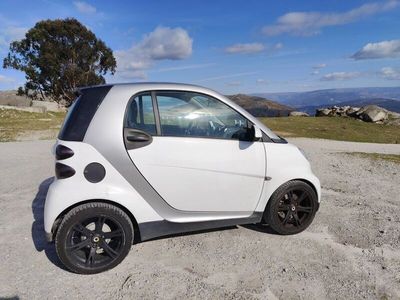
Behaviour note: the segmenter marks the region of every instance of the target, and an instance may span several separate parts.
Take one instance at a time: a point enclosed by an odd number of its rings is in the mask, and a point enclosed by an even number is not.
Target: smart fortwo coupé
[[[275,134],[249,113],[223,96],[209,89],[191,85],[160,83],[135,83],[84,88],[80,90],[80,95],[69,110],[54,148],[56,177],[49,188],[45,204],[44,226],[48,240],[54,240],[57,253],[62,263],[71,271],[84,274],[96,273],[112,268],[122,261],[128,253],[133,243],[172,234],[241,224],[264,223],[280,234],[293,234],[301,232],[310,225],[319,206],[320,196],[320,183],[311,170],[309,163],[300,150]]]

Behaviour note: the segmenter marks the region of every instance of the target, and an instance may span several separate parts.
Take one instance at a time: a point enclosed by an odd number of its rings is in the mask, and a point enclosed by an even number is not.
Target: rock
[[[400,119],[400,113],[392,112],[393,111],[388,111],[388,118],[391,119]]]
[[[348,106],[341,106],[343,107],[334,106],[326,108],[321,108],[316,110],[315,116],[318,117],[334,116],[335,117],[350,117],[360,121],[368,122],[372,122],[377,124],[381,124],[396,125],[400,126],[400,114],[398,113],[389,111],[381,107],[374,105],[368,105],[360,108]],[[292,113],[298,113],[297,111]]]
[[[324,109],[317,109],[316,112],[315,116],[317,117],[330,116],[332,112],[332,110],[327,108],[322,108]]]
[[[304,112],[295,111],[291,111],[289,114],[289,116],[304,117],[309,117],[309,114],[308,114]]]
[[[351,116],[350,117],[354,116],[354,114],[361,108],[355,107],[350,107],[346,112],[347,116]]]
[[[361,108],[360,109],[356,114],[358,117],[364,121],[369,122],[376,122],[383,121],[388,119],[388,111],[385,109],[375,105],[368,105]]]

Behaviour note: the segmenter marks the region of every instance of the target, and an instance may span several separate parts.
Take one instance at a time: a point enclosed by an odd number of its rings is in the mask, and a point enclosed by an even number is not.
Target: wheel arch
[[[317,199],[320,199],[320,197],[316,186],[310,181],[306,179],[302,178],[294,178],[289,180],[288,180],[283,183],[277,187],[274,191],[270,196],[267,201],[264,208],[263,213],[265,213],[267,209],[268,205],[268,204],[275,193],[281,186],[289,182],[294,181],[300,181],[305,183],[311,187],[315,193],[317,197]],[[319,209],[320,201],[319,203],[318,201],[317,212]]]
[[[297,178],[289,181],[301,181],[309,185],[314,191],[317,197],[317,199],[320,199],[320,196],[316,187],[312,182],[306,179],[302,178]],[[319,203],[320,203],[318,200],[318,204],[317,211],[319,208]]]
[[[84,204],[97,202],[100,203],[106,203],[117,207],[126,213],[130,219],[133,225],[134,229],[134,238],[133,243],[137,243],[141,241],[140,231],[139,228],[138,223],[131,211],[124,206],[114,201],[106,199],[87,199],[89,200],[84,200],[73,204],[73,205],[69,206],[62,211],[56,218],[53,224],[51,231],[52,238],[54,241],[54,238],[57,232],[59,226],[62,220],[67,213],[76,207]]]

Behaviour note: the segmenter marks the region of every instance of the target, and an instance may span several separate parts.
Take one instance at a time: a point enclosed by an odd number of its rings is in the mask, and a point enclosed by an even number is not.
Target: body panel
[[[263,142],[247,142],[235,140],[226,140],[206,138],[176,137],[154,137],[152,143],[144,147],[128,151],[132,160],[144,176],[158,193],[174,208],[186,211],[246,211],[251,213],[257,205],[262,189],[265,177],[265,152]]]
[[[90,145],[82,142],[74,142],[58,141],[58,143],[73,149],[75,155],[70,158],[59,161],[75,169],[76,174],[70,178],[55,180],[50,186],[46,197],[44,213],[45,231],[50,233],[53,224],[59,214],[69,207],[77,203],[93,199],[106,200],[118,203],[128,209],[134,215],[138,222],[146,222],[162,219],[136,191],[115,169],[115,168]],[[97,162],[103,165],[107,171],[104,179],[97,183],[92,183],[85,179],[83,171],[86,166],[93,162]]]
[[[267,167],[266,176],[270,178],[270,180],[265,181],[262,195],[255,211],[264,211],[268,201],[277,188],[288,181],[297,179],[304,180],[311,183],[317,194],[318,200],[320,203],[321,196],[320,183],[317,177],[313,173],[309,162],[308,161],[297,147],[291,144],[268,143],[264,143],[265,147],[267,161],[266,165]]]

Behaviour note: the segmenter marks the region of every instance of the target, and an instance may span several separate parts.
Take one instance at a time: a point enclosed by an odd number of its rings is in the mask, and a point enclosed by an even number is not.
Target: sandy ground
[[[0,298],[42,299],[48,298],[139,299],[167,298],[230,299],[395,299],[400,299],[400,165],[382,161],[374,161],[342,153],[351,151],[392,153],[400,155],[400,145],[365,144],[305,139],[290,140],[305,150],[311,161],[314,170],[321,180],[323,191],[321,207],[310,229],[295,236],[281,236],[272,234],[268,228],[253,225],[233,227],[226,229],[160,239],[134,245],[129,255],[117,268],[101,274],[89,276],[73,274],[63,269],[56,256],[53,245],[45,243],[43,232],[43,202],[53,171],[53,160],[50,153],[51,141],[0,143],[0,251],[1,255],[0,280]]]

